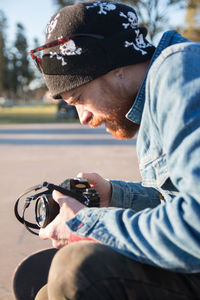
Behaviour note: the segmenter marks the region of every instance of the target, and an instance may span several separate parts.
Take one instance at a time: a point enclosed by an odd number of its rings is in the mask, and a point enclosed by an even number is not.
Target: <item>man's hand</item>
[[[100,207],[109,207],[110,201],[111,201],[112,191],[112,186],[110,182],[99,175],[100,174],[94,173],[80,173],[76,176],[78,177],[87,178],[88,180],[89,185],[90,183],[91,188],[93,188],[99,193],[100,197]]]
[[[59,249],[69,243],[69,241],[70,231],[65,223],[76,215],[81,209],[85,208],[85,206],[76,200],[67,196],[64,195],[59,192],[54,190],[53,193],[53,197],[55,201],[59,204],[60,208],[60,212],[53,221],[44,228],[41,228],[39,234],[40,238],[45,240],[46,239],[51,239],[53,247]]]

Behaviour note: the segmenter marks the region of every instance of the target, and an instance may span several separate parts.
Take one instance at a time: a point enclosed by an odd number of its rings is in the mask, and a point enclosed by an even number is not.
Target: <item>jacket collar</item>
[[[129,111],[126,115],[126,118],[138,124],[140,124],[142,116],[143,108],[144,108],[145,96],[145,88],[147,75],[151,66],[158,56],[159,56],[163,49],[164,49],[170,45],[170,42],[172,38],[177,32],[173,30],[174,31],[168,31],[165,33],[163,35],[159,43],[151,60],[144,80],[136,97],[133,105]]]

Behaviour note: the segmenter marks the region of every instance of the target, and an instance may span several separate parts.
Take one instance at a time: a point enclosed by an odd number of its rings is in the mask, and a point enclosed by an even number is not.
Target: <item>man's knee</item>
[[[97,264],[98,259],[97,257],[99,253],[98,248],[102,247],[96,243],[82,241],[84,242],[79,242],[68,245],[59,250],[55,256],[52,262],[49,274],[48,284],[48,288],[49,294],[53,294],[56,299],[63,299],[63,292],[66,298],[73,299],[77,293],[81,290],[87,289],[91,284],[91,278],[95,276],[95,264]]]
[[[35,298],[35,300],[48,300],[47,285],[46,285],[42,287],[38,292]]]

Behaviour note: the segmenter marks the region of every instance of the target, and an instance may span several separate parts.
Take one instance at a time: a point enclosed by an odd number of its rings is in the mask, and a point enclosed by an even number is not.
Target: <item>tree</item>
[[[9,88],[8,85],[8,60],[6,44],[5,33],[7,26],[7,20],[3,12],[3,11],[0,10],[0,96],[8,94],[7,93]]]
[[[46,86],[45,84],[44,77],[42,75],[35,66],[35,64],[32,59],[31,61],[32,71],[33,79],[30,84],[29,86],[31,90],[38,89],[41,87],[42,89]],[[39,42],[37,38],[34,38],[34,44],[33,48],[36,48],[40,46]]]
[[[12,83],[11,90],[17,97],[21,97],[28,89],[28,85],[33,78],[33,73],[31,72],[28,57],[28,48],[27,41],[25,35],[25,31],[23,25],[20,23],[17,24],[17,29],[16,38],[14,44],[14,50],[12,53],[12,57],[10,65],[11,65],[12,75],[11,73]]]
[[[64,6],[73,4],[75,1],[71,0],[53,0],[53,1],[55,4],[56,5],[60,8],[63,8]]]
[[[183,35],[188,38],[192,40],[200,42],[200,5],[199,0],[189,0],[188,3],[186,11],[186,22],[187,26],[183,31]]]
[[[140,25],[144,25],[148,28],[149,34],[151,40],[155,40],[154,39],[158,33],[166,29],[166,24],[168,24],[169,19],[169,15],[170,9],[176,9],[179,7],[183,8],[185,3],[185,0],[161,0],[163,1],[157,0],[121,0],[121,2],[126,3],[133,6],[137,11],[138,16],[140,20]],[[55,4],[60,8],[75,2],[76,1],[66,0],[53,0],[54,4]],[[115,0],[114,0],[116,2],[120,2]]]
[[[153,41],[158,33],[159,33],[166,30],[167,26],[170,27],[169,24],[169,19],[170,13],[173,9],[182,8],[184,7],[185,0],[162,0],[164,1],[156,0],[131,0],[131,3],[136,10],[141,23],[141,25],[143,25],[148,28],[149,35],[151,40]],[[122,2],[127,2],[126,0],[122,0]]]

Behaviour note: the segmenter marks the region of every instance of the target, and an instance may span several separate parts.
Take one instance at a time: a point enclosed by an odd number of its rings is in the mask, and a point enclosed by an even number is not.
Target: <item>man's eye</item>
[[[69,104],[67,105],[72,105],[72,106],[76,105],[77,101],[78,100],[74,98],[74,99],[67,102]]]

